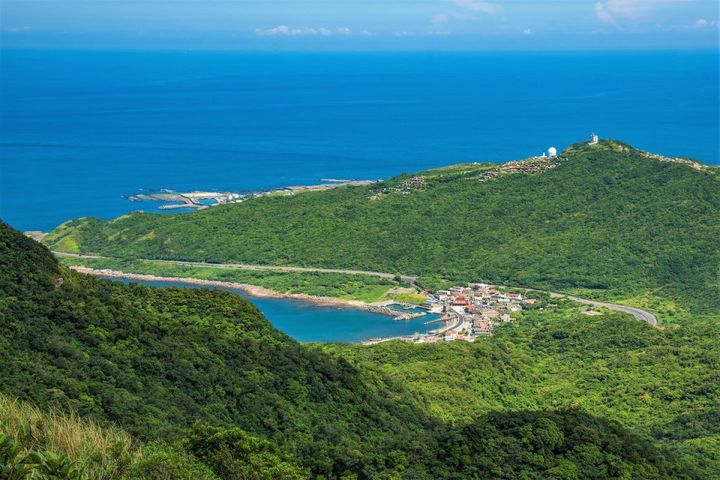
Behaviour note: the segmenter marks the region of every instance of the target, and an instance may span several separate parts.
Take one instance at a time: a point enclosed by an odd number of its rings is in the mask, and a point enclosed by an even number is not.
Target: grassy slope
[[[79,478],[98,479],[127,479],[158,480],[169,477],[180,480],[217,480],[210,470],[185,452],[159,444],[143,445],[124,431],[111,425],[102,425],[90,418],[83,418],[54,409],[46,412],[31,405],[0,394],[0,437],[5,436],[4,441],[0,440],[0,456],[6,455],[4,466],[17,470],[30,467],[38,475],[49,460],[57,459],[69,466],[68,471],[84,474]],[[32,459],[33,452],[40,458]],[[12,457],[7,453],[14,449]],[[11,474],[11,478],[22,478]]]
[[[235,462],[242,464],[242,468],[229,475],[222,475],[214,461],[213,452],[206,447],[213,441],[212,429],[197,424],[183,441],[174,445],[159,441],[143,444],[121,429],[112,425],[101,425],[93,419],[66,413],[56,408],[45,411],[0,393],[0,477],[13,479],[104,480],[213,480],[242,477],[257,480],[309,480],[309,473],[293,463],[294,459],[281,453],[278,447],[265,440],[234,428],[235,449],[231,452]],[[238,440],[242,440],[242,448],[238,448]]]
[[[48,451],[72,458],[78,467],[93,475],[110,474],[120,476],[141,458],[142,454],[133,438],[122,430],[111,427],[102,427],[93,421],[58,412],[46,413],[30,405],[0,394],[0,433],[6,435],[16,443],[23,446],[25,451],[18,454],[22,455],[32,450]]]
[[[410,274],[439,275],[459,280],[479,279],[545,289],[579,292],[592,297],[621,299],[644,295],[678,301],[681,309],[713,312],[720,308],[718,270],[720,255],[716,239],[720,236],[720,180],[714,169],[694,170],[690,166],[645,158],[640,153],[613,141],[594,146],[577,145],[568,149],[557,167],[538,175],[510,175],[480,183],[477,176],[488,166],[465,165],[425,172],[426,186],[407,195],[390,192],[373,201],[372,196],[386,187],[399,184],[405,177],[369,187],[354,187],[288,197],[266,198],[175,216],[144,214],[125,216],[110,222],[88,219],[67,223],[46,238],[46,243],[53,247],[127,258],[153,258],[357,268]]]

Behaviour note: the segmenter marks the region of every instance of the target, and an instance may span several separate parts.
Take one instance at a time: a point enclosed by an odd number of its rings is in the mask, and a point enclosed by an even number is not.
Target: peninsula
[[[107,222],[89,217],[66,222],[42,240],[55,251],[108,257],[125,261],[189,261],[218,266],[225,264],[253,264],[271,268],[343,270],[357,272],[384,272],[431,292],[473,281],[541,290],[654,311],[662,321],[670,322],[695,312],[717,311],[720,306],[716,290],[716,269],[720,256],[714,240],[718,237],[716,217],[720,201],[718,169],[685,159],[650,154],[617,141],[574,144],[553,157],[540,157],[503,164],[462,164],[409,174],[366,185],[345,185],[287,196],[266,195],[223,208],[178,215],[132,214]]]
[[[163,203],[158,208],[162,210],[189,209],[203,209],[212,206],[223,205],[231,203],[239,203],[254,198],[266,196],[287,196],[305,192],[322,191],[345,186],[354,186],[369,185],[376,182],[369,180],[354,180],[320,179],[325,183],[313,185],[290,186],[274,189],[249,192],[219,192],[197,191],[182,193],[167,189],[152,193],[140,193],[132,195],[124,195],[127,199],[133,202],[151,201]]]

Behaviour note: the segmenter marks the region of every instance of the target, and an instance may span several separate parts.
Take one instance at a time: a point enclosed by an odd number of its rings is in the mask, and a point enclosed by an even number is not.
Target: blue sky
[[[58,48],[298,50],[446,50],[669,49],[718,48],[718,2],[714,0],[493,0],[489,1],[471,0],[0,0],[0,41],[3,47]]]

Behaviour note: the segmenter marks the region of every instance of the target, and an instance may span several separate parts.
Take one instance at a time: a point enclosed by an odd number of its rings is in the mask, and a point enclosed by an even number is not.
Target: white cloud
[[[612,15],[607,11],[606,5],[601,2],[597,2],[594,7],[596,16],[600,21],[607,23],[613,23],[614,19]]]
[[[310,28],[311,27],[295,28],[289,27],[285,25],[279,25],[279,26],[267,29],[255,28],[255,34],[262,36],[286,36],[290,37],[303,36],[330,36],[334,34],[345,35],[349,35],[352,33],[349,27],[339,27],[333,30],[324,27]]]
[[[437,14],[439,15],[434,15],[432,18],[432,22],[435,24],[443,24],[448,22],[449,18],[450,17],[446,14]]]
[[[693,0],[606,0],[596,2],[594,6],[596,17],[603,22],[608,23],[615,23],[619,20],[623,19],[643,17],[649,15],[655,8],[685,3]]]
[[[14,33],[30,31],[33,28],[30,26],[12,26],[14,27],[9,27],[4,30],[7,32]]]
[[[696,29],[700,29],[711,28],[717,27],[718,23],[716,20],[711,20],[709,21],[703,18],[699,18],[694,24],[694,28]]]
[[[438,14],[431,17],[432,23],[436,25],[443,25],[448,23],[452,21],[474,21],[479,19],[477,15],[462,13],[451,13],[447,14]]]
[[[534,30],[530,28],[525,28],[522,33],[526,36],[531,36],[535,34]]]
[[[489,2],[472,0],[449,0],[453,3],[461,7],[474,11],[489,14],[493,13],[497,10],[497,6],[494,4]]]

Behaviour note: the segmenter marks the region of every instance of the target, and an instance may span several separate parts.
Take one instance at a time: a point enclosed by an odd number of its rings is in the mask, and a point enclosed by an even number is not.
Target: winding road
[[[569,295],[555,292],[547,292],[540,290],[526,289],[529,291],[535,291],[549,294],[552,298],[566,298],[582,304],[585,304],[597,307],[603,307],[612,310],[627,313],[633,315],[636,319],[647,323],[654,327],[657,327],[657,319],[655,315],[644,310],[634,307],[585,299]]]
[[[187,266],[197,266],[228,269],[300,272],[334,273],[372,276],[389,279],[399,277],[405,283],[414,284],[418,277],[406,275],[400,275],[391,273],[359,270],[306,267],[280,266],[239,263],[216,263],[170,260],[136,259],[140,260]],[[583,304],[599,307],[630,314],[638,320],[646,322],[657,328],[657,319],[655,315],[647,311],[634,307],[586,299],[566,294],[521,287],[497,286],[503,288],[520,288],[525,290],[548,294],[554,298],[565,298]],[[93,259],[111,259],[112,257],[76,254],[57,251],[53,251],[54,255],[70,257]]]

